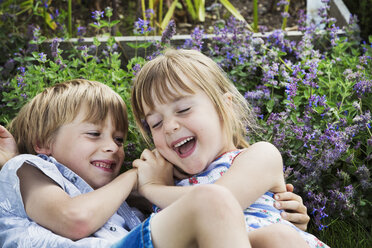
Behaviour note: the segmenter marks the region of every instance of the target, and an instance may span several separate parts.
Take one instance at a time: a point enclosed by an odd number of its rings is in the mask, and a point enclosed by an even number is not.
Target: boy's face
[[[113,180],[118,174],[124,159],[123,138],[124,134],[116,129],[113,125],[110,114],[101,124],[94,124],[83,121],[86,111],[80,111],[77,117],[70,123],[61,126],[59,129],[53,142],[46,152],[47,152],[58,161],[73,171],[85,180],[89,185],[95,189],[102,187]]]
[[[195,94],[191,94],[184,91],[180,90],[182,94],[177,98],[173,100],[169,100],[165,103],[161,103],[155,99],[153,109],[144,104],[144,111],[148,125],[149,125],[154,143],[158,151],[170,162],[189,174],[196,174],[202,172],[216,157],[224,152],[235,148],[232,142],[227,141],[222,127],[222,123],[213,104],[207,95],[201,89],[196,89]],[[188,80],[185,76],[183,80]]]

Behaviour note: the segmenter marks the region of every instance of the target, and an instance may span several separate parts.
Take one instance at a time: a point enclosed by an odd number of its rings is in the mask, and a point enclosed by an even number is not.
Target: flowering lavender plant
[[[293,183],[297,192],[302,196],[318,228],[322,229],[337,219],[354,218],[368,225],[372,220],[372,200],[371,196],[372,188],[370,173],[372,154],[372,131],[371,127],[372,91],[372,50],[371,43],[360,44],[356,38],[354,22],[340,36],[334,21],[325,14],[323,22],[327,27],[322,31],[313,25],[302,27],[304,33],[301,40],[297,42],[289,40],[282,30],[275,31],[263,38],[254,38],[251,33],[245,29],[243,24],[231,19],[224,28],[215,28],[216,37],[209,45],[209,55],[214,58],[226,72],[252,105],[263,128],[263,132],[259,133],[251,132],[249,138],[252,142],[264,139],[276,145],[283,155],[287,182]]]

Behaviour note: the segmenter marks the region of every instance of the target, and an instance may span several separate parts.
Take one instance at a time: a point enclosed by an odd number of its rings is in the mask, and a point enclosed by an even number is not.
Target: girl
[[[282,160],[280,153],[274,146],[266,142],[259,142],[250,146],[246,141],[246,130],[252,131],[257,130],[257,124],[250,108],[244,98],[227,78],[215,62],[201,53],[193,50],[176,50],[170,49],[144,66],[135,79],[131,100],[135,118],[146,140],[151,140],[146,132],[150,131],[156,150],[153,154],[148,150],[143,152],[139,160],[134,161],[133,166],[139,169],[139,192],[145,197],[162,209],[166,207],[193,188],[191,187],[174,187],[172,181],[172,172],[169,165],[162,157],[171,163],[180,174],[188,177],[176,182],[176,186],[187,186],[201,184],[216,184],[226,186],[236,198],[244,210],[246,225],[252,246],[278,247],[278,240],[286,247],[327,247],[312,235],[302,231],[281,218],[280,212],[274,208],[273,193],[285,191]],[[283,235],[290,238],[286,240]]]

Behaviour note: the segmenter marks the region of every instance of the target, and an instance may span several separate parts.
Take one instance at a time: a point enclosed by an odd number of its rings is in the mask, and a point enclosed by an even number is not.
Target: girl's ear
[[[225,103],[230,107],[232,106],[232,97],[233,97],[231,93],[229,92],[227,92],[223,94],[223,98]]]
[[[50,145],[40,145],[40,143],[38,140],[34,146],[34,149],[36,153],[40,154],[51,155],[51,150],[49,146]]]

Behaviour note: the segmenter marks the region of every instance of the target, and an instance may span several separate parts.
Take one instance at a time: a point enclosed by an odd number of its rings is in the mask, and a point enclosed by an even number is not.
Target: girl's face
[[[101,124],[95,124],[83,121],[86,112],[82,110],[73,121],[60,127],[54,140],[50,147],[41,152],[48,154],[83,178],[89,185],[95,189],[102,187],[113,180],[118,174],[124,159],[123,140],[124,134],[113,126],[110,113],[107,117]]]
[[[164,158],[185,172],[193,175],[202,172],[216,157],[225,152],[235,148],[232,141],[228,141],[222,127],[222,123],[213,104],[207,95],[200,89],[196,89],[194,94],[188,93],[180,89],[180,96],[172,100],[168,100],[164,103],[161,103],[155,99],[154,104],[152,108],[143,103],[146,120],[150,128],[153,140],[157,150],[161,153]],[[183,75],[182,79],[188,81],[189,85],[193,84]]]

